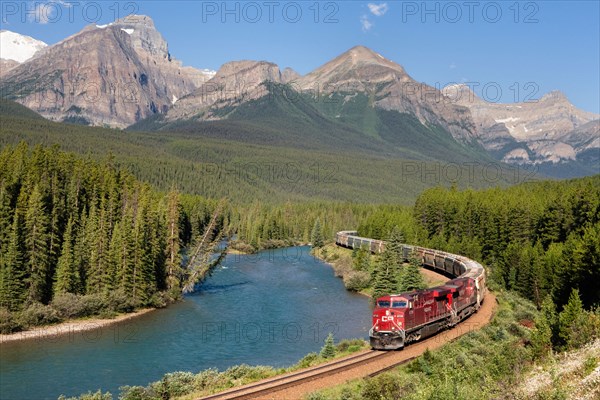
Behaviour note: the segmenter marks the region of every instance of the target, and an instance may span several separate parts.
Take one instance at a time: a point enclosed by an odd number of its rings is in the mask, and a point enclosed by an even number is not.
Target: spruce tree
[[[325,343],[320,352],[321,357],[326,358],[331,358],[335,356],[336,350],[334,342],[334,338],[333,333],[329,333],[325,341]]]
[[[415,290],[427,288],[425,282],[420,272],[421,263],[417,256],[416,252],[413,251],[410,257],[408,266],[404,267],[402,272],[400,275],[399,286],[398,290],[402,292]]]
[[[166,259],[167,289],[174,291],[180,291],[181,287],[181,278],[182,272],[180,251],[179,220],[180,215],[179,194],[174,188],[168,195],[167,214],[167,232]]]
[[[539,357],[543,357],[549,354],[552,349],[556,320],[556,313],[554,304],[550,296],[547,296],[542,304],[542,308],[540,313],[535,320],[535,328],[532,332],[531,337],[531,342],[534,354]]]
[[[324,242],[322,230],[319,218],[317,218],[314,223],[311,235],[312,248],[319,248],[323,246]]]
[[[572,347],[571,338],[573,332],[577,330],[576,322],[578,321],[583,313],[583,306],[577,289],[573,289],[569,298],[569,301],[559,315],[559,325],[558,332],[560,343],[564,349],[568,349]]]
[[[0,257],[8,242],[10,237],[11,227],[13,221],[12,214],[13,214],[10,205],[10,197],[8,192],[2,183],[0,181]]]
[[[398,271],[396,267],[393,263],[394,258],[391,253],[386,250],[381,255],[379,259],[375,264],[373,271],[372,279],[374,283],[373,286],[373,295],[374,299],[395,292],[397,287],[397,279]]]
[[[48,286],[48,275],[50,274],[49,255],[49,234],[48,232],[49,220],[46,208],[43,202],[42,194],[36,184],[30,195],[27,209],[25,217],[25,242],[26,256],[28,271],[28,301],[47,302],[50,298],[51,292]]]
[[[368,271],[370,268],[370,260],[371,256],[369,251],[363,248],[358,248],[353,250],[353,268],[358,271]]]
[[[78,266],[76,265],[73,250],[73,227],[74,223],[72,218],[69,218],[64,236],[61,254],[57,264],[56,273],[56,281],[54,285],[54,295],[66,293],[79,293],[81,290],[81,283]]]
[[[21,230],[18,211],[13,218],[13,223],[10,232],[7,247],[0,260],[0,306],[5,307],[12,311],[20,309],[26,296],[26,292],[25,279],[26,275],[25,266],[21,244],[22,243]]]
[[[86,292],[90,294],[107,292],[106,281],[107,266],[110,240],[111,237],[109,229],[110,222],[107,217],[106,202],[103,198],[99,207],[92,206],[87,222],[86,233],[90,247],[89,266],[86,272]]]
[[[396,225],[392,230],[389,238],[386,243],[385,251],[389,253],[388,256],[393,265],[399,269],[402,267],[403,262],[404,258],[403,253],[403,244],[405,241],[404,235],[398,226]]]

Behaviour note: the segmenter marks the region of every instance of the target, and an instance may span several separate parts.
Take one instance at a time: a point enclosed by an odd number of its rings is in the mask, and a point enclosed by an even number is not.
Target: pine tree
[[[325,343],[320,352],[320,356],[324,358],[331,358],[335,356],[336,350],[334,342],[334,338],[333,333],[329,333],[325,341]]]
[[[61,254],[57,264],[56,273],[56,281],[54,287],[54,294],[71,293],[79,293],[81,290],[81,281],[77,264],[76,264],[73,252],[73,227],[74,223],[72,218],[69,218],[64,236]]]
[[[399,291],[402,292],[415,290],[422,289],[426,288],[426,284],[420,272],[421,263],[417,256],[416,252],[413,251],[410,257],[408,266],[403,268],[403,270],[400,276],[399,285]]]
[[[324,243],[323,235],[321,226],[319,218],[317,218],[314,223],[311,235],[312,248],[318,248],[323,247]]]
[[[28,301],[46,302],[50,299],[51,291],[48,285],[50,271],[49,258],[49,236],[48,232],[49,220],[47,212],[43,202],[42,195],[37,185],[36,185],[30,195],[28,206],[25,217],[25,239],[26,257],[29,275],[28,280]]]

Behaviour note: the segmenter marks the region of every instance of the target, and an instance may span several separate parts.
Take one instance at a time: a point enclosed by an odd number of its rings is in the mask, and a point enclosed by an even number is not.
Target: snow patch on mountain
[[[11,60],[23,63],[31,58],[40,50],[48,46],[47,44],[34,38],[3,29],[0,33],[0,58],[6,60]]]
[[[217,72],[218,71],[207,69],[200,69],[201,72],[205,75],[211,78],[215,76]]]

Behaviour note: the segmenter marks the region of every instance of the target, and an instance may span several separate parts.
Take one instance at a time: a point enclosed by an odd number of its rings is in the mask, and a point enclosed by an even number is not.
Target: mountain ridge
[[[600,115],[578,109],[570,103],[566,95],[560,91],[555,90],[545,94],[538,100],[509,104],[488,102],[480,98],[466,85],[457,84],[446,87],[443,91],[453,102],[469,108],[477,127],[482,144],[488,151],[495,152],[497,157],[503,161],[516,164],[540,164],[547,163],[556,164],[578,160],[578,154],[597,148],[600,153],[600,139],[598,135],[600,128]],[[600,157],[595,161],[600,162]]]
[[[120,128],[194,132],[199,135],[214,136],[216,132],[245,141],[262,143],[268,137],[275,141],[280,134],[284,143],[304,147],[306,139],[317,145],[331,146],[336,135],[345,130],[348,134],[348,142],[362,149],[378,149],[386,154],[396,152],[408,157],[449,159],[439,153],[450,150],[467,157],[491,157],[510,164],[531,165],[600,162],[597,115],[579,110],[559,91],[548,92],[537,103],[491,104],[478,97],[465,85],[452,85],[440,90],[412,78],[403,66],[364,46],[354,46],[305,75],[268,61],[241,60],[226,62],[216,72],[185,67],[171,55],[166,41],[148,16],[134,15],[103,25],[88,25],[79,32],[37,52],[34,57],[8,71],[0,80],[2,98],[17,101],[51,120]]]
[[[184,67],[170,55],[166,41],[156,29],[151,18],[144,16],[125,17],[107,25],[89,25],[77,33],[43,50],[35,57],[9,71],[0,82],[0,89],[3,98],[17,101],[52,120],[124,128],[139,120],[160,112],[165,112],[176,99],[192,91],[210,77],[205,73],[190,67]]]

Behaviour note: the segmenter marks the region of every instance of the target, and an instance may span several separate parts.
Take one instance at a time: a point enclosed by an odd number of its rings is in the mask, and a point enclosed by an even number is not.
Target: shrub
[[[257,249],[253,246],[250,244],[240,241],[234,240],[229,242],[229,247],[234,250],[247,254],[252,254],[256,253]]]
[[[81,300],[83,309],[83,315],[87,316],[96,315],[100,313],[106,306],[106,302],[103,297],[99,294],[92,294],[88,295],[82,296]]]
[[[311,366],[319,357],[317,353],[312,352],[310,353],[309,353],[300,360],[297,365],[301,368],[305,368]]]
[[[140,305],[139,301],[134,300],[132,297],[122,290],[118,290],[110,293],[106,298],[106,303],[108,310],[113,311],[119,313],[126,313],[134,311]]]
[[[189,393],[196,389],[195,383],[196,383],[195,375],[190,372],[176,372],[165,374],[161,380],[152,384],[151,383],[151,388],[158,396],[160,398],[166,399],[177,396],[181,396]]]
[[[320,392],[312,392],[305,398],[308,400],[327,400],[327,397],[323,394]]]
[[[161,291],[162,292],[157,292],[153,294],[151,298],[148,301],[147,305],[154,308],[163,308],[167,306],[168,304],[172,302],[172,300],[168,294],[167,292]]]
[[[98,315],[102,310],[106,308],[106,302],[101,295],[97,294],[83,295],[78,295],[70,293],[65,293],[56,296],[50,305],[55,309],[59,316],[64,319],[83,317]]]
[[[112,396],[110,392],[102,393],[99,389],[97,392],[93,393],[91,391],[85,394],[83,394],[77,397],[72,397],[68,398],[63,395],[59,396],[58,400],[113,400]]]
[[[155,398],[154,394],[146,388],[139,386],[123,386],[119,388],[121,393],[118,400],[154,400]]]
[[[18,322],[25,327],[35,326],[60,322],[61,318],[56,310],[50,306],[35,302],[31,304],[18,315]]]
[[[22,326],[16,321],[13,314],[6,309],[2,308],[0,310],[0,334],[7,334],[15,332],[22,330]]]
[[[366,400],[395,399],[400,399],[406,394],[396,377],[390,374],[383,374],[373,378],[367,379],[361,391],[361,397]]]
[[[579,348],[588,343],[590,343],[595,339],[600,337],[600,313],[597,309],[595,312],[589,311],[584,311],[575,319],[571,325],[571,330],[568,343],[571,348]]]
[[[349,387],[344,387],[341,391],[339,396],[340,400],[359,400],[360,398],[360,394],[353,390]]]
[[[368,287],[371,281],[371,278],[369,273],[361,271],[352,271],[347,274],[344,278],[344,284],[347,289],[353,291],[359,291],[364,289]]]
[[[211,388],[220,387],[224,385],[223,375],[219,373],[217,369],[212,368],[203,371],[196,375],[195,382],[196,387],[199,389]]]
[[[346,339],[341,341],[336,345],[336,347],[338,352],[343,352],[355,350],[359,349],[364,346],[366,342],[364,340],[360,339]]]

